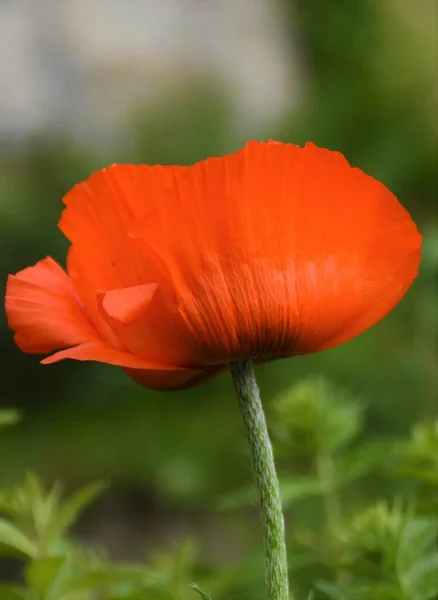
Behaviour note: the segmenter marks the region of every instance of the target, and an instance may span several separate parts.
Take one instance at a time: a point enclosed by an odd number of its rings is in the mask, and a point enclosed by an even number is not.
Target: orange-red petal
[[[65,207],[58,226],[72,243],[79,258],[87,267],[87,277],[96,289],[106,290],[144,284],[150,280],[150,266],[148,260],[141,257],[129,236],[130,229],[134,223],[155,210],[155,205],[159,204],[167,187],[171,184],[175,175],[184,170],[184,167],[114,165],[93,174],[85,181],[76,185],[64,197]]]
[[[26,268],[15,275],[10,275],[7,282],[5,306],[9,325],[15,333],[14,340],[23,351],[30,353],[46,353],[54,350],[87,342],[98,339],[97,334],[83,310],[71,283],[63,269],[52,258],[45,258],[34,266]]]
[[[175,185],[167,189],[165,198],[154,215],[146,215],[131,231],[146,252],[164,269],[175,290],[181,315],[209,358],[217,363],[251,357],[268,358],[318,351],[354,337],[384,317],[401,299],[417,274],[420,256],[421,237],[407,212],[387,188],[358,169],[351,167],[342,155],[308,144],[303,148],[288,144],[249,143],[244,149],[232,155],[207,160],[175,175]]]
[[[194,368],[208,364],[208,356],[204,347],[200,346],[178,311],[174,296],[170,291],[154,283],[139,286],[135,286],[98,293],[98,301],[101,308],[101,313],[110,327],[117,339],[124,347],[137,356],[155,362]]]
[[[154,283],[168,285],[163,279],[160,271],[149,257],[140,253],[129,234],[134,223],[154,211],[156,206],[162,199],[164,192],[171,183],[175,174],[186,168],[181,167],[114,165],[93,174],[85,181],[76,185],[64,198],[65,207],[58,226],[72,243],[67,259],[67,272],[91,320],[102,338],[112,345],[117,345],[117,339],[102,314],[97,296],[98,291],[108,291]]]
[[[102,307],[106,314],[111,318],[123,325],[129,325],[135,322],[149,306],[158,286],[159,285],[151,283],[141,285],[118,289],[100,293],[101,297]]]
[[[68,349],[62,350],[42,360],[42,364],[51,364],[66,359],[72,359],[80,361],[95,361],[131,369],[151,369],[155,371],[187,371],[182,367],[162,364],[142,359],[129,352],[119,350],[108,345],[103,342],[87,342]]]
[[[141,370],[137,369],[125,369],[125,372],[135,381],[141,385],[150,389],[169,391],[183,390],[199,386],[211,380],[223,371],[225,367],[220,366],[203,369],[190,369],[174,371]]]
[[[182,366],[165,364],[139,357],[128,351],[114,347],[102,340],[89,321],[70,281],[63,269],[52,258],[47,258],[8,278],[6,296],[6,310],[10,327],[15,331],[15,341],[22,350],[29,353],[47,353],[62,349],[42,360],[42,364],[51,364],[67,358],[82,361],[97,361],[129,369],[131,377],[135,374],[139,377],[147,378],[150,369],[150,378],[158,389],[173,387],[172,380],[177,388],[184,382],[200,377],[201,370],[186,369]],[[128,318],[117,305],[117,292],[109,297],[108,307],[122,319]],[[162,372],[169,372],[169,376],[159,374]],[[149,295],[153,290],[146,288]]]

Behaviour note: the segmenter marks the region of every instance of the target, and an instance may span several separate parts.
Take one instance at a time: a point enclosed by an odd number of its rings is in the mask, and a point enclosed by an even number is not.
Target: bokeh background
[[[366,400],[366,437],[407,432],[414,421],[436,415],[438,387],[437,313],[438,227],[437,205],[438,5],[435,0],[164,0],[2,0],[0,8],[0,280],[50,254],[63,264],[67,244],[56,227],[64,192],[92,171],[114,162],[184,164],[237,149],[249,138],[271,138],[302,144],[307,140],[343,152],[352,163],[385,182],[411,212],[424,235],[424,255],[420,276],[404,301],[380,325],[344,346],[321,354],[273,363],[259,368],[259,378],[269,418],[271,400],[293,382],[310,374],[321,374]],[[0,483],[17,481],[29,468],[38,472],[49,482],[61,478],[69,488],[94,479],[109,478],[112,487],[79,523],[77,535],[107,546],[116,558],[140,557],[150,548],[167,549],[188,535],[196,540],[207,560],[226,566],[261,543],[256,509],[227,512],[218,508],[222,496],[252,479],[243,428],[227,375],[201,388],[184,393],[162,394],[140,389],[115,367],[66,361],[49,367],[40,366],[38,357],[23,355],[14,345],[3,314],[0,325],[1,406],[17,406],[26,414],[22,424],[3,433],[0,439]],[[372,496],[377,491],[364,485],[356,494]]]

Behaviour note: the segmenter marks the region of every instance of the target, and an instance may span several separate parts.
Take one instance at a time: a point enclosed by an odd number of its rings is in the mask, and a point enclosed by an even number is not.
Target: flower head
[[[70,241],[66,272],[50,257],[8,278],[5,309],[18,346],[27,353],[55,353],[41,361],[46,364],[64,359],[91,360],[118,365],[145,386],[163,389],[190,387],[218,373],[228,362],[251,358],[262,361],[325,350],[353,338],[379,321],[401,300],[419,271],[421,237],[406,210],[386,187],[357,168],[352,168],[341,154],[316,147],[310,143],[303,148],[291,144],[250,142],[238,152],[219,158],[210,158],[188,167],[115,165],[93,174],[67,193],[59,227]]]

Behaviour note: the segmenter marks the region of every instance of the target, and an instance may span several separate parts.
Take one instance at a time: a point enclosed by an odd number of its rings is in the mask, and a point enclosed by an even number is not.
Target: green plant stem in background
[[[342,581],[343,577],[338,567],[338,553],[339,547],[337,535],[342,522],[342,513],[338,489],[336,469],[332,455],[325,453],[321,453],[317,458],[317,470],[318,476],[322,489],[322,496],[329,542],[327,550],[328,554],[328,561],[336,575],[336,581]]]
[[[337,487],[336,468],[331,455],[322,452],[317,459],[317,467],[318,477],[322,486],[323,494],[324,507],[327,525],[330,535],[335,539],[336,533],[342,520],[342,516]]]
[[[247,433],[250,449],[253,470],[258,490],[266,556],[266,580],[268,596],[268,600],[289,600],[288,572],[284,523],[278,479],[275,468],[273,453],[259,391],[251,361],[244,361],[230,364],[230,369],[237,394]]]

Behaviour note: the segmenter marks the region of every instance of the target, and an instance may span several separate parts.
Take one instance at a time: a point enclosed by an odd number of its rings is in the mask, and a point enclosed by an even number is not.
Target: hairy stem
[[[284,524],[278,480],[275,468],[273,453],[259,391],[251,361],[245,361],[230,364],[230,369],[247,432],[254,475],[259,495],[261,517],[266,557],[266,574],[267,596],[268,600],[289,600],[288,572]]]

